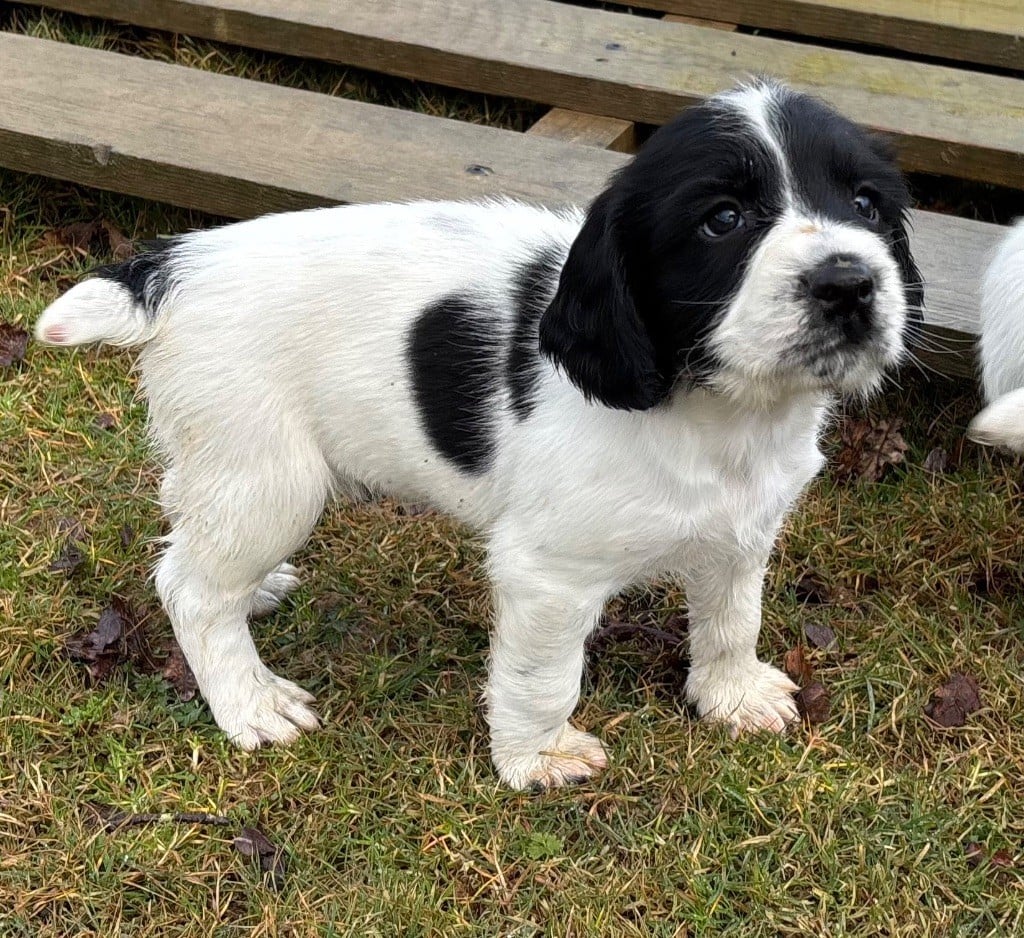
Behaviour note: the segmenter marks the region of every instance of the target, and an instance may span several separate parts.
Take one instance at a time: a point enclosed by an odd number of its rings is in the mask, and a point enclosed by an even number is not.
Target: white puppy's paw
[[[310,705],[315,701],[314,696],[297,685],[278,677],[266,669],[251,673],[247,681],[236,683],[222,682],[206,698],[216,721],[234,745],[247,750],[256,749],[262,745],[291,743],[305,730],[317,730],[320,725],[319,717]]]
[[[1017,453],[1024,453],[1024,389],[1017,389],[1001,396],[984,409],[973,419],[966,432],[967,438],[983,444],[1003,446]]]
[[[274,612],[287,595],[299,586],[298,569],[289,563],[282,563],[276,569],[266,576],[252,600],[250,615],[255,618],[267,616]]]
[[[714,665],[691,669],[686,686],[687,699],[695,705],[700,715],[710,720],[728,723],[735,738],[741,731],[765,729],[781,733],[787,725],[799,717],[793,694],[799,689],[781,670],[757,660],[752,666],[740,667],[724,665]]]
[[[608,765],[608,758],[601,741],[594,736],[579,730],[566,723],[550,742],[538,749],[533,745],[522,747],[492,745],[492,757],[502,782],[513,789],[539,791],[582,783],[596,775]]]

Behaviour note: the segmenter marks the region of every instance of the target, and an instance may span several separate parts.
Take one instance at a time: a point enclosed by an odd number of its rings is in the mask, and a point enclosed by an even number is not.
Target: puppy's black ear
[[[904,215],[892,233],[890,245],[894,257],[901,271],[910,320],[914,322],[923,322],[924,291],[921,274],[911,252],[907,219]]]
[[[539,327],[541,351],[555,362],[588,398],[616,409],[645,410],[660,402],[668,393],[656,366],[653,344],[637,312],[612,214],[610,192],[605,192],[595,201],[580,232],[571,247],[554,298],[543,315]]]

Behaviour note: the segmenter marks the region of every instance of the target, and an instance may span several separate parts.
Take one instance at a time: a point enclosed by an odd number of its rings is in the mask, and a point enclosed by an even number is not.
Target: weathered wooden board
[[[1024,70],[1024,4],[1019,0],[629,0],[632,6],[729,20],[740,24],[795,33],[803,36],[827,38],[892,48],[923,55]]]
[[[538,138],[521,148],[522,135],[488,128],[44,40],[0,32],[0,165],[232,216],[244,216],[334,202],[506,194],[544,203],[587,202],[623,157],[594,149],[581,163],[579,146]]]
[[[466,89],[524,97],[578,111],[649,123],[663,123],[684,105],[750,74],[768,72],[825,98],[859,122],[898,137],[905,167],[1012,185],[1024,178],[1024,85],[1019,79],[811,46],[539,0],[349,0],[328,5],[318,0],[57,0],[35,0],[39,4],[290,54],[338,62]]]
[[[609,174],[629,159],[625,155],[522,134],[421,115],[48,41],[0,33],[0,84],[6,99],[0,111],[0,165],[237,217],[330,203],[423,198],[468,198],[502,193],[546,204],[587,203],[601,190]],[[936,283],[929,293],[929,323],[955,330],[957,355],[931,356],[933,364],[948,374],[968,374],[973,366],[962,334],[975,331],[977,282],[981,265],[1001,229],[991,225],[916,211],[913,244],[925,278]]]
[[[540,136],[586,146],[592,146],[624,153],[634,152],[637,144],[634,122],[557,108],[552,108],[529,128],[528,133],[535,136]]]
[[[638,143],[635,123],[627,121],[559,108],[552,108],[528,129],[529,133],[579,144],[599,147],[625,153],[635,152]],[[664,18],[669,21],[683,22],[731,31],[735,29],[736,25],[670,14]]]

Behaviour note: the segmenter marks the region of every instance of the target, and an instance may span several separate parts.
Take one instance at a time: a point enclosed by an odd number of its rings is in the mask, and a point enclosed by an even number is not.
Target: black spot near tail
[[[415,400],[423,427],[433,447],[466,473],[482,473],[488,469],[496,447],[495,432],[496,406],[503,345],[497,314],[467,296],[453,295],[439,300],[424,310],[412,327],[407,351]]]
[[[535,403],[534,396],[541,372],[541,362],[538,331],[540,319],[553,297],[564,257],[562,252],[550,247],[543,250],[534,258],[520,267],[514,274],[512,296],[515,317],[506,364],[506,378],[509,389],[511,407],[517,418],[522,421],[529,416]]]
[[[143,251],[123,262],[98,268],[92,273],[96,276],[123,284],[131,293],[134,300],[150,317],[155,315],[173,281],[169,262],[173,256],[173,249],[177,243],[176,238],[143,242]]]

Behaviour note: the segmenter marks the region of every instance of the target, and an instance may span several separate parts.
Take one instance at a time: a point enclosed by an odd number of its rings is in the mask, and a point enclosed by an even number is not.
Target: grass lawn
[[[407,514],[392,504],[333,508],[298,558],[305,584],[279,614],[255,628],[260,651],[271,668],[316,692],[326,728],[287,749],[242,753],[229,748],[199,700],[184,701],[161,675],[126,660],[98,685],[64,650],[70,636],[93,629],[116,595],[132,606],[154,648],[171,633],[148,579],[161,527],[130,356],[113,350],[54,352],[31,344],[24,361],[0,370],[0,938],[95,935],[624,936],[998,936],[1024,934],[1024,585],[1020,462],[964,443],[961,432],[978,404],[972,387],[906,372],[883,398],[847,408],[847,416],[902,417],[907,459],[879,481],[840,482],[831,468],[812,485],[780,541],[766,587],[762,657],[778,663],[813,624],[834,630],[836,646],[807,652],[832,701],[825,723],[731,741],[722,729],[698,723],[681,706],[682,673],[674,654],[625,629],[593,653],[577,721],[608,744],[612,767],[592,785],[535,796],[502,791],[488,760],[478,696],[483,681],[489,601],[476,547],[457,526],[432,513]],[[29,328],[44,305],[94,262],[47,234],[72,222],[104,218],[131,237],[147,237],[213,222],[193,213],[10,173],[0,173],[0,320]],[[290,64],[268,56],[244,62],[216,47],[15,9],[1,25],[150,54],[259,72],[279,82]],[[959,727],[939,728],[923,714],[930,697],[957,670],[976,678],[984,706]],[[617,620],[674,628],[685,598],[669,586],[624,596],[610,611]],[[107,829],[100,818],[109,812],[203,812],[229,819],[223,825],[166,820]],[[285,853],[275,878],[231,843],[246,827],[257,828]],[[344,91],[344,69],[293,73],[321,90]],[[483,117],[516,126],[520,106],[501,102]],[[950,453],[945,471],[933,474],[923,464],[937,446]],[[490,108],[483,98],[443,104],[424,108]],[[810,570],[830,595],[806,595]],[[420,94],[411,84],[390,83],[386,94]],[[839,414],[828,449],[839,446]]]

